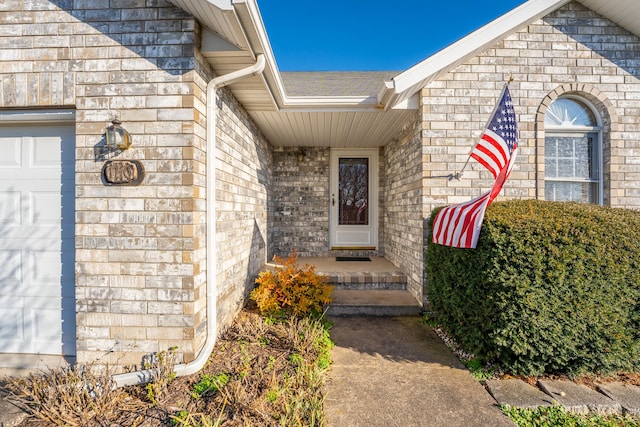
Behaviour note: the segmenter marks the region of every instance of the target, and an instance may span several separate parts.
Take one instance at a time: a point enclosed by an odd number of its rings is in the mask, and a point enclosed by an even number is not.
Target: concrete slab
[[[427,426],[514,426],[509,418],[503,414],[489,394],[471,375],[428,326],[422,323],[418,316],[408,317],[330,317],[334,324],[330,334],[336,345],[332,351],[333,364],[329,374],[325,407],[328,427]]]
[[[541,389],[569,411],[582,414],[586,414],[590,412],[605,414],[621,413],[622,409],[619,403],[602,394],[583,385],[566,380],[539,380],[538,384]]]
[[[596,389],[622,406],[623,413],[635,416],[640,416],[640,387],[617,382],[613,382],[613,383],[599,384]]]
[[[534,409],[543,406],[553,406],[553,400],[549,395],[521,380],[517,379],[495,379],[486,381],[486,385],[489,392],[499,404],[514,407],[526,409]]]
[[[379,273],[385,272],[401,274],[401,270],[384,257],[371,257],[371,261],[356,261],[340,262],[336,261],[335,257],[300,257],[297,261],[300,266],[307,264],[315,266],[317,273],[329,272],[334,273],[362,272]],[[272,262],[267,265],[275,265]]]

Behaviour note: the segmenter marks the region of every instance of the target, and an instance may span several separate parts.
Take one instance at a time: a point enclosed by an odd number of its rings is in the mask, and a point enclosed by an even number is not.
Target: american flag
[[[495,179],[509,162],[513,152],[517,147],[517,125],[515,113],[511,97],[507,86],[505,84],[499,103],[497,104],[485,130],[470,155],[473,158],[488,169],[493,175]]]
[[[492,173],[495,180],[492,189],[468,202],[446,207],[439,211],[434,221],[432,241],[438,244],[461,248],[475,248],[477,243],[485,211],[501,190],[512,169],[517,153],[517,123],[512,101],[507,85],[505,85],[499,101],[480,140],[469,155],[475,159]]]

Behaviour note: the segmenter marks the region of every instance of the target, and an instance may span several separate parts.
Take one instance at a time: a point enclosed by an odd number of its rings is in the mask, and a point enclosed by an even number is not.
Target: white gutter
[[[258,54],[254,65],[217,77],[209,81],[207,88],[207,142],[206,165],[206,180],[207,186],[206,193],[207,237],[206,241],[207,259],[207,335],[205,343],[198,355],[193,361],[175,366],[174,370],[177,376],[185,376],[198,372],[204,366],[213,350],[217,337],[217,320],[216,316],[217,290],[215,284],[217,272],[216,267],[216,252],[215,237],[216,233],[215,214],[215,171],[214,162],[216,158],[216,104],[215,99],[217,90],[244,78],[254,76],[262,73],[265,67],[265,55]],[[152,381],[155,372],[151,369],[114,375],[115,387],[148,383]]]

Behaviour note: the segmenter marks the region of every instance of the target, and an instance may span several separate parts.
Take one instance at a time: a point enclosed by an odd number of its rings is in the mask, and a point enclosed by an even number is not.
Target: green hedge
[[[529,200],[493,203],[487,210],[476,249],[457,249],[429,243],[426,258],[429,304],[438,321],[464,349],[473,353],[483,362],[496,362],[513,374],[538,375],[545,373],[565,373],[571,375],[640,370],[640,212],[607,208],[592,205]],[[431,228],[436,211],[429,222]]]

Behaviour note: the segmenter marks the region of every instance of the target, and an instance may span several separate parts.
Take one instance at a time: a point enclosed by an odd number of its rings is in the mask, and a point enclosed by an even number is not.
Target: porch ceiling
[[[383,146],[391,140],[410,120],[415,113],[415,110],[394,110],[392,111],[356,112],[324,111],[295,112],[283,111],[278,112],[258,111],[251,111],[251,115],[269,141],[276,146],[309,146],[343,148],[363,148]]]

